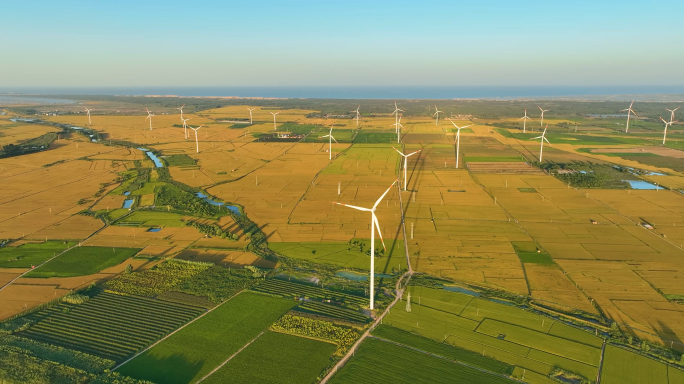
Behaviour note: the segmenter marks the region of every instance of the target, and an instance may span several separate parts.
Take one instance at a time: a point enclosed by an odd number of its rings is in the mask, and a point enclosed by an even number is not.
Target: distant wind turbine
[[[671,112],[671,116],[670,121],[672,122],[674,119],[675,115],[675,111],[679,109],[681,107],[678,107],[672,110],[668,109],[665,109],[670,112]]]
[[[541,115],[540,126],[543,126],[544,113],[550,111],[548,110],[543,110],[542,108],[538,106],[538,107],[541,111]]]
[[[360,114],[359,110],[360,108],[360,104],[357,108],[356,113],[356,122],[358,128],[359,125],[359,118]]]
[[[444,111],[439,111],[436,105],[435,106],[436,112],[432,115],[435,116],[436,114],[436,123],[434,124],[438,125],[439,119],[439,113]]]
[[[274,130],[277,131],[276,120],[276,115],[280,113],[281,112],[275,112],[277,113],[270,112],[273,116],[274,126]]]
[[[183,122],[185,137],[186,140],[188,138],[187,133],[187,126],[186,122],[191,119],[189,118],[185,119],[181,118]]]
[[[152,130],[152,118],[154,115],[152,112],[147,109],[146,109],[148,114],[148,118],[147,116],[146,120],[149,119],[150,123],[150,130]]]
[[[330,131],[328,135],[320,136],[319,138],[329,137],[329,158],[331,161],[332,157],[332,143],[333,139],[336,143],[338,143],[334,137],[332,136],[332,132],[334,124],[335,123],[333,123],[330,128]]]
[[[627,111],[628,113],[628,114],[625,133],[626,132],[627,133],[628,132],[630,119],[632,113],[636,116],[638,117],[637,113],[632,109],[632,108],[634,101],[632,101],[629,108],[620,111]]]
[[[395,100],[395,110],[390,114],[395,114],[395,124],[397,131],[399,128],[399,112],[404,112],[404,111],[398,108]]]
[[[677,121],[673,121],[671,118],[670,122],[665,121],[661,116],[660,118],[663,122],[665,125],[663,140],[662,145],[665,145],[666,140],[667,128]],[[672,117],[674,114],[674,112],[672,112]]]
[[[526,115],[527,110],[525,107],[525,112],[523,117],[518,120],[523,120],[524,124],[523,129],[523,133],[526,133],[526,121],[529,120],[533,120]]]
[[[457,132],[455,142],[457,151],[456,154],[456,164],[455,168],[459,168],[459,159],[460,139],[460,130],[469,127],[473,125],[474,124],[472,124],[462,127],[457,126],[452,120],[449,121],[457,128]]]
[[[198,141],[198,137],[197,132],[199,129],[203,127],[203,125],[198,126],[200,127],[194,128],[193,128],[189,126],[187,127],[193,130],[195,134],[196,144],[196,152],[199,153]]]
[[[184,103],[181,107],[177,108],[174,109],[180,110],[180,117],[183,121],[183,109],[185,105]]]
[[[378,220],[375,214],[376,209],[379,204],[398,180],[395,180],[392,184],[378,200],[377,200],[372,208],[367,208],[349,205],[337,202],[332,203],[362,211],[371,212],[371,225],[370,268],[370,309],[373,310],[374,308],[374,256],[375,250],[374,246],[375,242],[375,230],[377,229],[379,235],[384,249],[386,249],[382,235]]]
[[[88,108],[84,106],[85,109],[87,113],[87,116],[89,121],[89,125],[92,125],[91,120],[90,110],[91,112],[92,110],[93,109],[88,109]]]
[[[538,137],[533,138],[530,140],[540,139],[541,143],[539,159],[540,163],[542,161],[543,149],[543,145],[544,141],[545,141],[550,144],[550,142],[546,139],[545,135],[548,127],[548,123],[544,130],[542,135]]]
[[[250,125],[254,124],[253,123],[253,120],[252,111],[256,109],[257,108],[246,108],[249,110],[250,116]]]
[[[422,151],[422,149],[411,153],[406,155],[397,149],[393,147],[404,159],[404,191],[408,190],[407,189],[407,158],[411,156]]]
[[[391,125],[391,126],[395,126],[397,132],[398,138],[397,142],[400,143],[400,140],[401,128],[403,128],[403,125],[400,123],[401,119],[402,116],[399,116],[399,118],[396,124]]]

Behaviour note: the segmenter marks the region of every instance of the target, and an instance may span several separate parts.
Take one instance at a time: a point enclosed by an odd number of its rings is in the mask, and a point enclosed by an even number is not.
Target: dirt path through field
[[[242,351],[250,345],[266,332],[267,331],[263,331],[253,339],[247,343],[227,359],[222,363],[199,380],[195,383],[199,383],[201,382],[210,376],[225,365]]]

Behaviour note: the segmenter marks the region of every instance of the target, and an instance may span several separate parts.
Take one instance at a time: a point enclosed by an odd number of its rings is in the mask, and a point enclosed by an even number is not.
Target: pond
[[[334,275],[350,280],[355,281],[368,281],[369,277],[369,273],[362,273],[353,271],[345,270],[339,271]],[[387,274],[376,273],[375,276],[377,278],[391,278],[395,276]]]
[[[632,189],[643,190],[656,190],[663,189],[663,188],[651,183],[645,181],[639,180],[621,180],[628,183],[629,183]]]
[[[160,232],[161,230],[161,228],[150,228],[146,231],[149,232]]]
[[[209,198],[207,195],[200,193],[202,192],[197,192],[195,195],[199,198],[207,202],[212,205],[217,206],[224,206],[228,209],[233,213],[237,215],[240,215],[240,211],[238,207],[236,206],[226,204],[222,202],[218,202]]]
[[[133,199],[125,199],[123,203],[123,208],[130,209],[133,204],[135,200]]]
[[[452,292],[457,292],[476,297],[478,297],[482,295],[478,292],[470,290],[456,286],[445,285],[444,284],[443,289]]]
[[[122,194],[126,196],[130,195],[131,192],[129,191],[127,191]]]

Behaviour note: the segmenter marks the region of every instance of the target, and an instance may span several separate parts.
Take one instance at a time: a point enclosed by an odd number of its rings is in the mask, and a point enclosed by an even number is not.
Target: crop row
[[[321,288],[309,286],[277,279],[272,279],[259,284],[254,290],[277,295],[288,296],[302,296],[321,299],[328,299],[343,302],[348,305],[354,305],[363,306],[368,304],[368,300],[362,297],[331,291]]]
[[[315,302],[305,302],[298,307],[302,309],[319,314],[342,319],[359,322],[368,322],[370,318],[355,311],[339,307],[332,305]]]

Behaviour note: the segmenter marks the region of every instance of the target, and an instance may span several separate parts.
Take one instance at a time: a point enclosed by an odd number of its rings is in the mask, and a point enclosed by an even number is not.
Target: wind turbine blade
[[[529,140],[533,140],[542,138],[544,136],[540,136],[532,138]]]
[[[662,121],[666,124],[668,124],[668,122],[663,119],[663,118],[659,116],[659,117],[661,120]]]
[[[399,180],[395,180],[380,198],[378,199],[373,207],[373,209],[375,209],[386,195],[397,182]]]
[[[405,156],[405,155],[394,147],[391,147],[396,150],[394,151],[397,151],[401,156]]]
[[[550,143],[547,138],[543,137],[543,141],[544,139],[547,143],[551,144]]]
[[[458,127],[452,120],[449,120],[457,129]]]
[[[341,203],[337,202],[332,202],[335,204],[351,208],[363,211],[372,211],[371,209],[355,206]]]
[[[337,143],[338,144],[339,144],[335,138],[331,136],[331,139]]]
[[[463,127],[461,127],[461,129],[469,127],[474,125],[475,124],[471,124]]]
[[[386,250],[386,246],[385,246],[381,231],[378,220],[374,213],[372,213],[372,220],[375,228],[373,228],[374,231],[377,227],[378,234],[379,236],[384,249]]]

